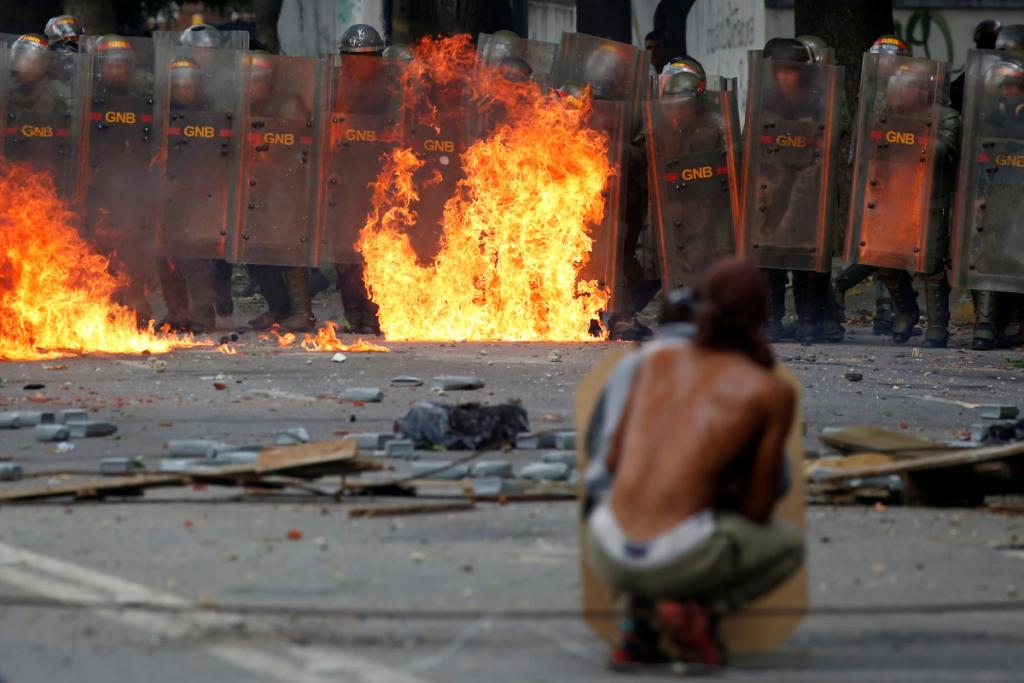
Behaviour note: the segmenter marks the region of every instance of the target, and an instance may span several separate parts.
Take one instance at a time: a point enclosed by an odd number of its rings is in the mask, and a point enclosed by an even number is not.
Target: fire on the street
[[[111,299],[121,283],[108,272],[108,259],[94,252],[73,227],[69,210],[59,198],[48,175],[35,172],[24,166],[0,161],[0,360],[37,360],[81,353],[166,353],[175,348],[201,345],[195,339],[156,332],[151,322],[147,330],[138,329],[134,312]]]
[[[406,233],[416,228],[418,192],[412,176],[425,162],[409,149],[397,149],[389,156],[375,186],[372,210],[357,245],[366,262],[365,280],[372,299],[379,305],[381,328],[389,340],[592,341],[591,325],[608,302],[608,293],[580,275],[592,249],[590,226],[600,221],[604,211],[603,189],[613,171],[607,159],[605,136],[585,127],[587,107],[570,107],[532,82],[514,83],[480,63],[467,35],[438,40],[426,39],[416,46],[403,86],[406,91],[426,91],[425,82],[448,89],[466,88],[476,105],[502,106],[508,117],[491,135],[471,145],[461,158],[465,177],[445,206],[440,249],[432,263],[421,263]]]

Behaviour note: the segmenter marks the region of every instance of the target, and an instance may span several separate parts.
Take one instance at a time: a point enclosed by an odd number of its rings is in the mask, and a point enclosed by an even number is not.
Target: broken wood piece
[[[471,502],[451,502],[452,503],[406,505],[402,506],[383,506],[352,508],[347,515],[351,518],[365,518],[429,514],[469,511],[475,509],[475,504]]]
[[[984,448],[962,449],[951,452],[940,451],[921,455],[911,459],[899,460],[891,463],[847,469],[817,477],[819,483],[896,474],[905,474],[924,471],[973,466],[982,463],[1015,457],[1024,455],[1024,443],[1015,443],[1011,444]]]
[[[827,427],[821,431],[820,440],[825,445],[845,453],[873,452],[886,454],[895,457],[914,457],[922,453],[950,449],[941,443],[922,437],[874,425],[855,425],[841,428]]]

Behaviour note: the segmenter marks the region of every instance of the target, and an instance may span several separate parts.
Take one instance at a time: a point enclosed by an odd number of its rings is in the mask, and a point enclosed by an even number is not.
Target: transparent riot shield
[[[373,189],[383,165],[383,157],[402,139],[401,100],[401,63],[372,55],[338,55],[325,66],[325,86],[324,111],[321,118],[325,123],[320,179],[320,262],[347,265],[361,264],[361,258],[354,248],[370,211]]]
[[[51,177],[59,194],[68,201],[71,208],[78,209],[81,196],[79,167],[82,151],[82,117],[87,66],[85,55],[48,52],[20,59],[10,52],[10,47],[19,36],[0,33],[0,43],[7,43],[4,49],[7,66],[4,70],[5,88],[4,136],[0,155],[8,161],[24,163],[37,170],[45,172]]]
[[[589,89],[593,99],[588,126],[608,136],[608,157],[615,172],[608,182],[604,219],[592,231],[594,242],[589,261],[581,273],[585,279],[594,279],[612,295],[608,310],[615,313],[627,310],[629,304],[624,287],[623,270],[626,236],[626,197],[629,180],[629,143],[641,123],[633,115],[638,112],[641,99],[648,92],[647,61],[646,53],[630,45],[578,33],[563,33],[552,74],[553,87],[571,92]]]
[[[952,249],[954,280],[958,286],[982,290],[1024,293],[1024,77],[1024,60],[1008,58],[1006,52],[970,51],[966,66],[963,143],[953,229]]]
[[[221,40],[220,48],[245,51],[249,50],[250,44],[250,33],[246,31],[229,30],[231,31],[220,31],[219,33]],[[175,45],[180,45],[180,40],[182,31],[154,31],[152,35],[154,42]]]
[[[843,69],[832,64],[796,63],[762,58],[760,51],[751,51],[749,59],[744,155],[743,196],[743,218],[737,243],[740,254],[753,260],[759,267],[828,272],[835,249],[835,173],[839,132],[839,101],[843,79]]]
[[[938,136],[942,104],[948,92],[948,64],[928,60],[868,53],[864,55],[857,122],[857,138],[846,252],[848,260],[881,267],[903,269],[912,272],[932,272],[945,257],[938,247],[939,240],[930,231],[946,228],[932,215],[937,211],[948,211],[949,207],[938,205],[933,196],[936,188],[934,180],[940,163]]]
[[[510,36],[482,33],[478,36],[477,51],[485,65],[500,65],[502,60],[513,59],[520,60],[528,65],[531,71],[529,77],[543,87],[549,87],[557,48],[556,44]]]
[[[237,220],[244,112],[242,51],[223,49],[185,49],[169,41],[156,41],[156,58],[159,131],[160,137],[158,211],[158,251],[167,255],[208,259],[223,258],[226,251],[227,237]]]
[[[413,174],[413,181],[419,195],[419,202],[413,206],[418,215],[418,222],[410,228],[409,238],[422,263],[431,263],[439,250],[443,226],[444,205],[454,196],[459,181],[463,179],[462,155],[472,141],[471,129],[474,116],[470,106],[469,94],[460,82],[441,84],[421,80],[405,90],[404,122],[403,126],[404,144],[426,163]]]
[[[316,219],[318,174],[322,118],[319,114],[322,94],[321,59],[277,56],[248,53],[246,63],[245,89],[248,109],[243,144],[242,197],[237,227],[230,232],[227,260],[239,263],[295,266],[314,265],[316,257]]]
[[[154,111],[155,93],[154,68],[155,54],[153,40],[145,38],[120,38],[102,45],[96,52],[94,39],[88,42],[85,49],[91,56],[89,90],[86,100],[85,127],[86,162],[82,167],[84,178],[84,235],[103,251],[124,254],[153,251],[156,236],[155,213],[157,133],[154,129]]]
[[[707,268],[718,259],[735,254],[735,233],[740,220],[739,167],[739,124],[735,89],[709,90],[694,98],[666,97],[649,100],[646,107],[646,120],[649,187],[652,224],[658,239],[662,288],[665,293],[682,286],[695,286]]]

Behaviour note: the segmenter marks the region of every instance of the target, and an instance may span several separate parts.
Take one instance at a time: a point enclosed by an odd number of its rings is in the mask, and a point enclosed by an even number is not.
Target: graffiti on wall
[[[913,55],[947,62],[953,66],[955,56],[954,41],[948,22],[941,11],[929,9],[918,9],[912,13],[903,27],[900,22],[896,22],[896,32],[910,48]],[[945,50],[933,55],[929,45],[934,31],[940,32]],[[954,70],[963,69],[962,65]]]

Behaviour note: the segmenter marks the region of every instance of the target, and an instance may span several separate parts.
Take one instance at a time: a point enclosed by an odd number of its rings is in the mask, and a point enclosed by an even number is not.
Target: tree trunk
[[[284,0],[253,0],[252,3],[258,38],[263,45],[264,49],[272,54],[279,54],[280,46],[277,26]]]
[[[845,80],[844,89],[851,126],[856,125],[860,78],[863,54],[879,36],[893,32],[892,0],[875,0],[871,2],[850,2],[846,0],[794,0],[796,35],[810,34],[819,36],[835,49],[837,62],[845,67]],[[842,239],[845,235],[851,188],[852,169],[848,163],[840,163],[838,167],[837,227]],[[840,147],[840,160],[849,159],[852,136],[846,136]]]
[[[631,5],[629,0],[577,0],[576,17],[576,32],[584,33],[626,43],[632,43]]]

